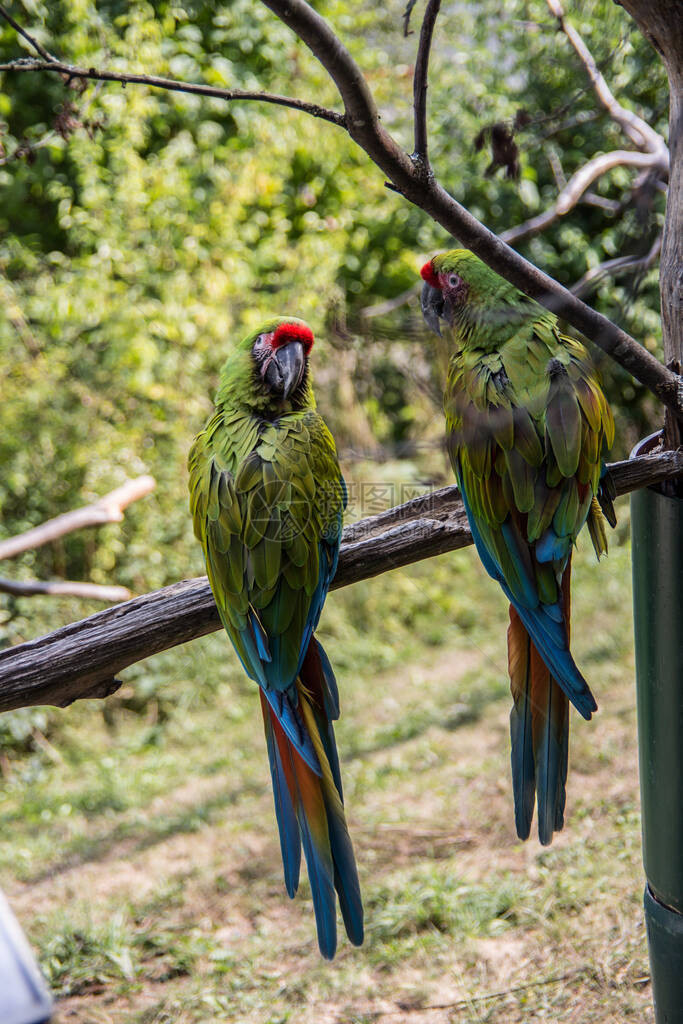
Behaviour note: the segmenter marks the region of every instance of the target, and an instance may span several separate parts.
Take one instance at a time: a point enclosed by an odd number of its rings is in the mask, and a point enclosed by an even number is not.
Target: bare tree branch
[[[421,287],[421,282],[419,282],[393,298],[371,306],[365,307],[360,310],[360,316],[364,319],[371,319],[389,314],[406,304],[419,295]]]
[[[3,6],[0,6],[0,16],[19,34],[28,42],[35,51],[47,61],[52,62],[57,59],[38,42],[38,41],[13,19]]]
[[[499,237],[509,244],[518,243],[539,233],[570,212],[583,197],[594,181],[616,166],[630,166],[650,169],[660,167],[660,155],[635,151],[618,150],[598,155],[590,160],[574,174],[566,185],[560,192],[554,204],[547,210],[533,218],[501,233]]]
[[[9,558],[43,545],[73,531],[86,527],[121,521],[123,517],[123,511],[129,504],[142,498],[154,490],[156,483],[153,477],[144,475],[126,483],[89,505],[61,515],[19,535],[0,541],[0,560]]]
[[[509,244],[519,243],[542,232],[570,211],[582,198],[598,206],[601,197],[588,197],[586,193],[592,183],[615,166],[635,166],[648,170],[655,169],[665,178],[669,169],[669,153],[664,139],[641,118],[618,103],[588,48],[577,30],[566,21],[561,0],[547,0],[548,5],[585,67],[598,98],[613,119],[638,148],[639,152],[621,150],[599,155],[588,162],[573,175],[569,182],[563,182],[556,166],[552,168],[560,190],[556,201],[548,210],[502,233],[500,237]]]
[[[427,172],[429,167],[428,154],[428,139],[426,106],[428,85],[428,64],[434,28],[441,4],[441,0],[428,0],[427,6],[422,24],[414,73],[413,89],[414,93],[414,149],[413,158],[421,167],[423,174]]]
[[[327,23],[305,0],[263,0],[264,4],[272,10],[309,48],[327,71],[337,87],[344,104],[349,134],[364,149],[361,139],[371,140],[378,136],[384,148],[388,146],[411,167],[411,162],[386,131],[380,125],[378,112],[371,92],[360,69],[346,48]]]
[[[658,166],[658,157],[646,153],[623,150],[618,150],[599,155],[590,160],[573,175],[565,188],[560,194],[556,202],[557,211],[560,216],[564,216],[578,201],[591,184],[608,171],[617,166],[630,166],[650,169]]]
[[[618,123],[624,132],[638,148],[659,156],[664,166],[668,169],[668,150],[664,139],[646,122],[635,113],[624,108],[615,98],[588,48],[579,33],[566,19],[561,0],[547,0],[548,7],[558,20],[560,27],[575,50],[586,69],[597,96],[614,121]]]
[[[133,596],[132,592],[125,587],[116,585],[101,585],[76,581],[49,581],[27,580],[16,581],[0,577],[0,592],[20,597],[41,595],[58,596],[71,596],[79,598],[97,600],[115,603],[129,600]]]
[[[412,34],[413,34],[410,28],[410,20],[413,10],[418,0],[407,0],[406,8],[402,16],[403,24],[403,34],[405,38]]]
[[[125,668],[152,655],[222,628],[206,577],[187,580],[98,613],[41,638],[0,651],[0,712],[41,703],[65,706],[76,699],[106,696],[121,685],[114,675]],[[448,486],[347,527],[344,532],[338,570],[332,586],[336,589],[416,561],[473,543],[457,488]],[[608,467],[618,494],[683,474],[683,451],[668,451],[612,464]]]
[[[669,84],[669,142],[671,154],[671,163],[660,266],[660,284],[663,350],[666,363],[680,372],[683,363],[683,213],[683,6],[675,0],[621,0],[622,5],[636,21],[641,32],[652,44],[665,66]],[[683,443],[683,415],[673,415],[671,408],[666,408],[664,434],[667,447],[675,448]],[[679,488],[678,495],[683,497],[683,488]]]
[[[39,61],[32,58],[23,58],[0,65],[0,72],[30,72],[43,71],[59,73],[67,80],[74,79],[142,84],[170,91],[213,97],[229,101],[256,101],[288,107],[327,121],[338,126],[344,127],[344,116],[336,112],[321,106],[294,98],[260,91],[232,90],[186,82],[151,75],[113,72],[105,69],[85,68],[55,60]]]
[[[572,286],[571,291],[578,295],[584,294],[590,290],[606,277],[613,277],[630,272],[643,272],[649,270],[657,261],[661,252],[662,238],[660,234],[653,243],[649,251],[644,256],[625,256],[606,261],[589,270]]]

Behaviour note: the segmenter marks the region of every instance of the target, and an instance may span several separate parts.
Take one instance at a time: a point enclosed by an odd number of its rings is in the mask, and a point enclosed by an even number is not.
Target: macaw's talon
[[[269,321],[239,344],[223,367],[214,416],[196,439],[189,455],[190,500],[195,532],[203,548],[209,579],[221,620],[247,674],[258,683],[280,840],[286,891],[293,898],[298,888],[302,845],[308,868],[320,950],[324,957],[333,958],[336,947],[336,912],[338,900],[348,937],[355,945],[363,942],[363,913],[356,865],[344,813],[340,769],[332,723],[338,712],[336,684],[327,658],[313,634],[337,565],[346,493],[332,436],[316,411],[308,363],[314,340],[310,327],[299,319],[280,317]]]
[[[498,581],[511,604],[508,637],[508,663],[513,702],[510,721],[516,828],[521,839],[528,837],[536,802],[539,840],[546,845],[563,825],[568,751],[569,701],[588,720],[597,705],[569,650],[570,562],[574,541],[586,521],[598,556],[608,550],[603,515],[615,525],[609,482],[604,476],[604,459],[614,439],[614,420],[585,347],[560,332],[557,318],[496,274],[472,253],[461,249],[436,256],[423,266],[422,310],[428,326],[440,334],[442,319],[452,326],[454,342],[444,399],[448,451],[457,479],[478,553],[488,573]]]

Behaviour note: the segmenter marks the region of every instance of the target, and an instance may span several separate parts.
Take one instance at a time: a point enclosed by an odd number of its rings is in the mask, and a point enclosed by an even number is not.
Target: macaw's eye
[[[458,276],[454,274],[450,274],[448,279],[448,283],[450,287],[456,287],[460,280]]]

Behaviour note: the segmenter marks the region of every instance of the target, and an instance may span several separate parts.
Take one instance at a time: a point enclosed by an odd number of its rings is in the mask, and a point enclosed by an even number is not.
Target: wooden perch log
[[[86,527],[121,521],[123,517],[123,511],[129,504],[142,498],[154,490],[156,483],[153,477],[144,475],[126,483],[89,505],[63,514],[19,535],[0,541],[0,560],[10,558],[29,550],[35,549],[68,533]]]
[[[41,703],[64,707],[79,698],[107,697],[120,686],[115,674],[138,661],[221,628],[220,621],[206,577],[183,581],[106,610],[42,637],[0,652],[0,712]],[[473,542],[457,488],[452,486],[425,495],[345,528],[338,570],[332,585],[333,590],[429,557],[466,546]],[[683,451],[669,451],[613,464],[609,467],[618,494],[683,474]]]

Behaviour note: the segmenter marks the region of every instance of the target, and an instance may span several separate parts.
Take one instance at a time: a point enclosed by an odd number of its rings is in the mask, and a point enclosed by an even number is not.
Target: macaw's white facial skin
[[[454,323],[456,310],[466,302],[469,289],[467,282],[455,272],[438,272],[430,261],[422,268],[421,273],[424,283],[421,295],[421,306],[424,318],[430,329],[440,336],[441,334],[440,320],[444,320],[452,327]]]

